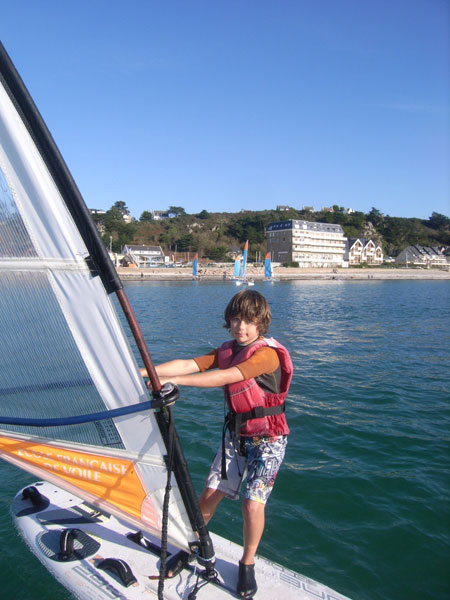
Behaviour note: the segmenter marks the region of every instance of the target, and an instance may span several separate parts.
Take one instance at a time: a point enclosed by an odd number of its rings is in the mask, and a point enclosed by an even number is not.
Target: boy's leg
[[[205,487],[199,499],[200,508],[206,525],[214,514],[220,502],[226,494],[217,490]],[[171,578],[178,574],[192,559],[192,555],[185,551],[179,551],[169,559],[166,566],[167,572],[167,576]]]
[[[254,564],[255,555],[264,530],[265,520],[265,505],[270,495],[280,466],[284,457],[287,440],[284,435],[272,438],[250,438],[246,440],[247,467],[248,471],[242,507],[244,522],[244,550],[239,566],[239,571],[237,591],[239,596],[246,599],[253,598],[257,590],[257,585],[255,577]]]
[[[248,599],[253,598],[257,590],[257,585],[255,577],[255,567],[254,562],[256,552],[264,530],[265,518],[265,504],[248,498],[244,498],[242,504],[242,511],[244,523],[243,530],[244,546],[242,558],[239,562],[239,570],[237,590],[238,595],[244,599]]]
[[[222,499],[226,496],[237,499],[239,496],[239,491],[244,472],[245,462],[245,458],[241,457],[235,453],[234,445],[227,431],[226,444],[226,450],[227,468],[228,480],[221,480],[222,445],[218,451],[212,466],[204,489],[199,499],[200,508],[206,525],[210,521]],[[172,556],[167,562],[167,577],[173,577],[181,571],[190,559],[190,554],[184,551],[180,551]],[[217,489],[220,485],[221,490]]]
[[[264,530],[265,522],[265,506],[263,503],[244,498],[242,503],[243,525],[243,537],[244,543],[243,554],[240,563],[248,565],[253,565],[256,552]]]
[[[199,499],[200,508],[202,513],[205,524],[207,524],[213,516],[221,500],[227,495],[219,490],[205,487]]]

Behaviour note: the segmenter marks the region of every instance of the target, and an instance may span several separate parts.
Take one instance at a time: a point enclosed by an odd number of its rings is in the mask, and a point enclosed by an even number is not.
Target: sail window
[[[0,167],[0,257],[26,257],[37,256],[31,240],[20,215],[2,169]]]

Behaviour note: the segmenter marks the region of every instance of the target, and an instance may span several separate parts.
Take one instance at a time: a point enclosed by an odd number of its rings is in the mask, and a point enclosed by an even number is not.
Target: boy
[[[262,337],[267,331],[272,318],[267,301],[258,291],[244,290],[235,295],[225,309],[225,327],[229,329],[233,339],[206,355],[191,359],[169,361],[155,367],[161,383],[171,382],[178,385],[201,387],[223,387],[228,410],[222,443],[211,468],[205,487],[199,499],[201,510],[206,524],[212,518],[221,500],[226,496],[232,499],[238,499],[242,480],[246,474],[246,482],[242,505],[244,544],[243,554],[239,563],[238,594],[245,599],[252,599],[257,589],[254,571],[254,559],[264,528],[265,504],[271,492],[279,468],[283,460],[289,432],[284,413],[284,401],[287,395],[293,371],[292,363],[287,350],[274,340]],[[167,564],[168,577],[175,577],[189,561],[189,555],[182,551],[170,558]]]

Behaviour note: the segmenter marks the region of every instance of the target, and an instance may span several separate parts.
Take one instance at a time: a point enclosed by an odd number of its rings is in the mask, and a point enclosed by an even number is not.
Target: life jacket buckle
[[[252,412],[254,416],[252,418],[258,419],[259,418],[264,418],[266,415],[266,408],[263,406],[257,406],[253,408]]]

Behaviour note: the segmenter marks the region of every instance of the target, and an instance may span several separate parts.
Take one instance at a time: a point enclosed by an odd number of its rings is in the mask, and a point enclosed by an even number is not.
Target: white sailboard
[[[154,366],[120,281],[77,188],[51,136],[7,54],[0,43],[0,346],[0,457],[44,480],[20,492],[13,502],[12,510],[17,527],[29,546],[51,573],[78,598],[184,598],[198,592],[202,598],[234,597],[240,548],[207,532],[175,428],[171,406],[177,395],[176,387],[161,388]],[[260,598],[318,598],[341,600],[345,597],[259,557],[256,572]],[[133,334],[152,385],[152,395],[148,392],[109,295],[115,293]],[[180,549],[196,552],[196,563],[171,580],[163,580],[167,555]]]
[[[27,488],[18,493],[12,505],[18,529],[31,549],[55,577],[79,600],[88,600],[110,598],[142,599],[156,596],[158,585],[158,570],[160,559],[160,539],[150,535],[136,535],[127,522],[103,512],[79,498],[46,482],[37,482],[31,488],[38,491],[41,498],[41,507],[36,497],[34,506],[30,497],[34,492]],[[237,564],[242,548],[222,537],[211,534],[216,554],[215,570],[218,577],[208,583],[203,577],[203,570],[194,563],[190,565],[174,578],[165,581],[164,596],[165,600],[179,600],[189,598],[224,600],[236,597],[236,590],[238,570]],[[348,600],[343,596],[293,571],[257,556],[255,561],[259,591],[255,598],[293,600]],[[169,552],[174,552],[178,549],[169,544]]]

